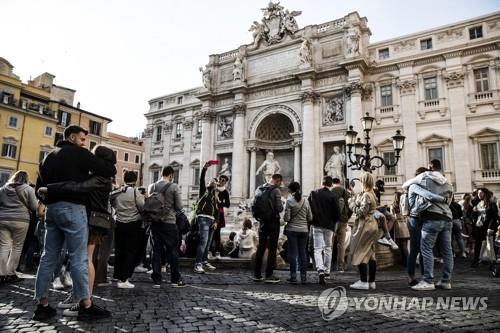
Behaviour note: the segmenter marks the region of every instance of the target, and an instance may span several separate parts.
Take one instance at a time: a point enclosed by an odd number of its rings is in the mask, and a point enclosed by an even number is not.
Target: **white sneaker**
[[[196,264],[194,267],[194,272],[200,274],[201,274],[205,273],[205,269],[204,271],[202,264]]]
[[[74,306],[77,302],[74,301],[72,297],[72,296],[71,292],[68,297],[63,301],[58,303],[57,308],[64,309],[69,309]]]
[[[377,241],[380,245],[391,246],[390,242],[384,237],[385,238],[382,238]]]
[[[450,282],[446,282],[438,281],[440,282],[435,283],[435,288],[440,289],[450,290],[451,288],[451,284]]]
[[[371,289],[375,290],[376,288],[376,283],[374,282],[369,282],[369,289]]]
[[[105,282],[99,283],[98,282],[97,287],[105,287],[110,286],[113,284],[109,281]]]
[[[117,284],[117,287],[121,289],[131,289],[135,287],[135,285],[129,282],[128,279],[124,282],[119,281]]]
[[[418,284],[410,288],[417,291],[422,291],[435,290],[435,285],[431,283],[427,283],[426,281],[422,280],[418,283]]]
[[[148,269],[143,267],[144,266],[137,266],[136,268],[135,266],[134,272],[137,273],[145,273],[149,270]]]
[[[216,270],[216,267],[207,262],[208,263],[203,263],[203,268],[206,270],[212,271]]]
[[[394,249],[395,251],[399,249],[398,245],[395,243],[393,239],[390,239],[388,240],[393,251]]]
[[[77,317],[78,316],[79,308],[80,308],[79,304],[75,304],[70,308],[68,308],[63,311],[63,316],[73,317]]]
[[[58,277],[56,277],[53,282],[52,285],[53,289],[58,290],[64,290],[65,288],[61,281],[62,280]]]
[[[359,280],[358,281],[353,284],[352,283],[349,287],[352,289],[363,290],[369,290],[369,283],[367,282],[363,282]]]
[[[64,278],[62,282],[65,287],[69,289],[71,289],[73,285],[73,282],[70,273],[71,272],[65,271],[64,276]]]
[[[167,271],[166,266],[162,266],[161,268],[161,272],[164,273],[168,272]]]
[[[154,273],[153,272],[152,268],[150,271],[149,269],[146,273],[150,275],[150,274]]]
[[[221,254],[218,252],[216,252],[215,258],[219,260],[221,259]]]

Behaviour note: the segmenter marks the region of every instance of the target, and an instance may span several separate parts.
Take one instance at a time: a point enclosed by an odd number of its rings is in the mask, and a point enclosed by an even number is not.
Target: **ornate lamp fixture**
[[[362,170],[370,172],[383,166],[390,167],[396,166],[400,158],[400,153],[404,146],[405,136],[401,135],[400,129],[396,131],[396,135],[392,136],[394,151],[395,149],[395,160],[393,163],[389,163],[379,156],[370,156],[371,147],[369,134],[372,129],[375,118],[371,117],[368,112],[361,119],[362,126],[365,133],[365,143],[361,142],[361,138],[357,137],[358,133],[353,130],[353,126],[349,126],[349,130],[345,134],[345,139],[347,148],[347,152],[350,164],[349,166],[353,170]],[[372,164],[375,160],[379,160],[380,164]]]

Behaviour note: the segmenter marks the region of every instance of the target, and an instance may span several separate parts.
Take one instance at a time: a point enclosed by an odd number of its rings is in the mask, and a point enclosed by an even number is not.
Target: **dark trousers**
[[[375,282],[376,272],[376,261],[372,260],[371,260],[367,263],[369,264],[363,263],[358,265],[358,267],[360,275],[360,280],[363,282]]]
[[[140,252],[142,225],[142,220],[124,223],[117,221],[115,231],[115,255],[114,278],[124,282],[132,276],[136,264],[140,259]]]
[[[221,241],[221,227],[218,225],[214,232],[213,230],[211,247],[210,248],[213,256],[214,255],[215,257],[217,251],[218,252],[222,255],[223,251],[223,249]]]
[[[149,232],[147,228],[143,228],[141,227],[140,241],[139,254],[137,258],[137,262],[135,264],[136,267],[140,265],[142,263],[143,267],[149,267],[149,263],[147,259],[147,246],[149,238]]]
[[[179,270],[179,250],[178,252],[179,237],[177,227],[175,224],[161,223],[153,223],[151,226],[152,237],[153,255],[152,261],[153,271],[151,278],[156,283],[161,283],[162,279],[161,270],[161,253],[164,247],[166,249],[167,259],[170,265],[171,279],[171,283],[175,283],[179,282],[181,278]]]
[[[108,261],[111,255],[114,236],[114,227],[109,229],[107,234],[104,237],[101,242],[97,247],[94,252],[94,258],[93,258],[95,270],[95,284],[107,282],[107,273]]]
[[[259,228],[259,242],[256,254],[255,261],[255,272],[254,270],[255,277],[261,277],[261,269],[264,253],[267,247],[268,251],[266,274],[266,278],[272,276],[276,265],[276,261],[277,249],[279,237],[280,226],[278,221],[273,221],[273,222],[261,224]]]
[[[288,259],[290,266],[290,272],[292,277],[296,276],[297,268],[297,261],[301,275],[301,276],[305,276],[307,271],[307,243],[309,232],[301,232],[287,231],[286,234],[288,241]]]

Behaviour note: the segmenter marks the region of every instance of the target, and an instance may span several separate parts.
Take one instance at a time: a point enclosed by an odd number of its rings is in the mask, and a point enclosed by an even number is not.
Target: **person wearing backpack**
[[[219,221],[219,212],[217,194],[216,190],[218,182],[216,178],[212,179],[205,185],[205,178],[208,167],[214,164],[209,161],[204,165],[200,175],[200,184],[199,199],[195,207],[196,222],[199,232],[199,242],[197,247],[195,264],[194,269],[194,273],[203,274],[207,270],[212,271],[217,268],[208,263],[208,251],[210,243],[211,235],[217,228],[217,221]]]
[[[332,250],[333,236],[336,225],[340,219],[340,213],[336,197],[331,190],[333,186],[333,180],[331,176],[325,176],[323,179],[322,188],[311,192],[309,199],[313,215],[312,228],[314,248],[314,257],[317,271],[318,271],[320,284],[325,284],[325,278],[329,277],[330,273],[332,258]]]
[[[274,276],[273,273],[276,263],[276,255],[278,244],[280,229],[280,218],[279,213],[283,212],[283,205],[281,197],[281,193],[279,189],[282,183],[282,175],[278,174],[274,174],[271,178],[270,183],[260,186],[256,191],[254,201],[252,207],[252,215],[260,222],[259,231],[259,242],[255,258],[255,267],[253,281],[259,282],[264,280],[261,274],[262,262],[265,250],[268,246],[268,252],[265,283],[279,283],[280,279]]]
[[[161,256],[162,248],[166,248],[168,260],[169,260],[171,276],[170,278],[172,287],[184,287],[185,284],[181,278],[179,267],[179,251],[178,247],[179,241],[179,235],[176,223],[176,210],[182,209],[182,203],[180,190],[177,184],[173,182],[174,176],[174,169],[170,166],[165,166],[162,171],[162,177],[159,181],[149,186],[149,197],[145,199],[144,210],[145,214],[151,223],[152,243],[153,249],[152,264],[153,272],[151,275],[153,282],[153,288],[160,288],[162,283],[161,264]]]
[[[348,225],[348,221],[352,214],[352,212],[348,206],[348,201],[351,196],[349,192],[343,187],[339,178],[333,178],[333,187],[331,191],[336,197],[340,213],[340,218],[339,222],[336,227],[335,235],[337,247],[337,264],[339,273],[343,273],[344,271],[346,243],[346,234]]]

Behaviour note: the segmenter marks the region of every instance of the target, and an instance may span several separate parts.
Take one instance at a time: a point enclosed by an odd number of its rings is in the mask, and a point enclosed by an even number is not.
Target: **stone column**
[[[235,200],[235,202],[239,202],[244,196],[243,190],[244,174],[244,160],[245,156],[244,137],[244,127],[246,106],[243,102],[235,105],[233,109],[234,116],[233,137],[232,169],[231,191],[231,195]]]
[[[256,186],[256,175],[255,175],[257,167],[256,166],[256,154],[257,148],[255,147],[249,147],[248,149],[250,152],[250,158],[249,179],[249,197],[253,197],[255,192]]]
[[[214,144],[213,142],[214,138],[214,134],[212,130],[214,126],[215,120],[215,112],[209,108],[204,107],[202,110],[202,137],[200,157],[200,169],[209,160],[214,159],[213,152],[213,148]],[[214,172],[212,167],[207,171],[206,179],[213,176]]]
[[[189,198],[189,185],[193,183],[191,179],[192,174],[191,163],[191,150],[192,138],[193,120],[189,119],[183,122],[183,164],[182,173],[180,179],[180,184],[182,187],[182,198],[187,202]]]
[[[362,129],[360,120],[363,115],[362,94],[363,86],[361,81],[355,81],[350,83],[350,85],[345,88],[348,96],[350,96],[350,109],[348,121],[348,126],[353,125],[354,130],[358,132],[358,137],[364,140],[364,133]],[[361,171],[357,170],[352,170],[351,168],[347,168],[347,177],[350,181],[355,178],[360,179]],[[358,180],[355,184],[354,190],[357,192],[361,191],[360,183]],[[349,158],[346,153],[346,162],[349,166]],[[352,155],[353,160],[355,155]]]
[[[303,144],[302,159],[303,174],[302,172],[302,187],[303,193],[308,193],[313,190],[316,176],[315,164],[315,158],[317,158],[315,139],[318,134],[314,132],[314,103],[317,97],[316,93],[312,91],[307,91],[302,94],[303,120],[303,133],[302,140]]]
[[[445,77],[448,89],[449,112],[451,121],[454,162],[453,171],[455,177],[456,187],[455,191],[461,193],[470,192],[472,189],[472,174],[473,170],[468,159],[470,155],[469,148],[467,127],[466,112],[463,102],[463,96],[465,95],[464,86],[464,73],[460,71],[447,74]]]
[[[300,147],[301,143],[299,142],[295,142],[293,143],[294,149],[294,181],[300,182],[301,184],[301,172],[300,168],[301,164],[301,156]]]
[[[418,150],[417,129],[416,123],[417,119],[416,111],[415,107],[416,103],[415,99],[416,85],[416,81],[413,79],[409,79],[398,82],[397,86],[398,86],[400,90],[401,103],[400,110],[402,116],[403,134],[406,137],[404,147],[400,164],[404,161],[404,172],[406,178],[410,178],[414,175],[416,168],[420,166]]]

